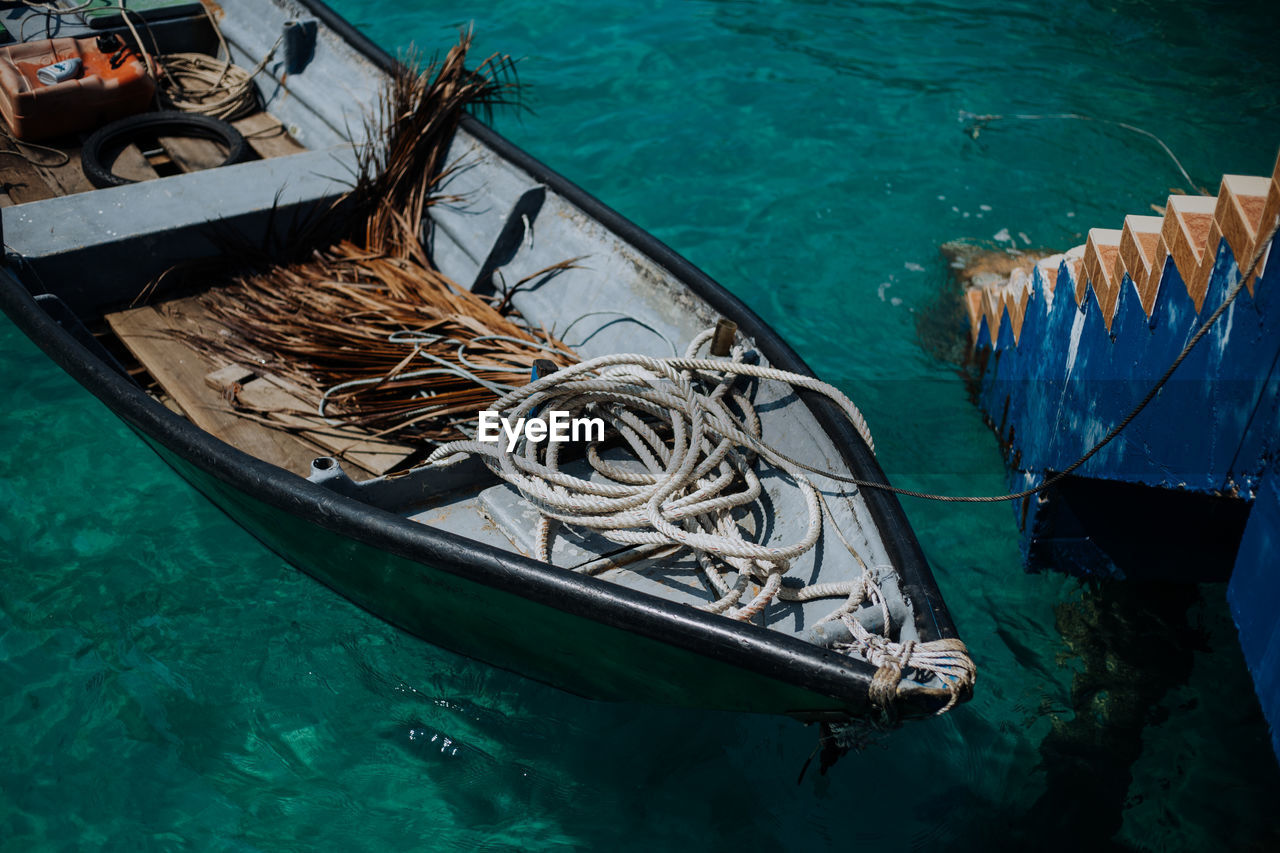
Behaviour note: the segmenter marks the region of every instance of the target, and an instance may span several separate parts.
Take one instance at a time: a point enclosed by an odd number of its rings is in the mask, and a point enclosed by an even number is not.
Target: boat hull
[[[484,585],[439,566],[406,558],[306,520],[227,485],[155,441],[142,436],[167,464],[235,521],[281,557],[366,610],[428,642],[591,699],[632,700],[665,704],[808,717],[841,716],[851,710],[849,701],[808,690],[507,591]]]
[[[867,662],[758,625],[740,622],[556,567],[418,523],[338,493],[241,452],[164,407],[136,384],[75,317],[92,315],[96,304],[75,276],[55,275],[57,254],[76,250],[77,245],[54,246],[43,275],[30,258],[0,272],[0,306],[49,356],[142,437],[176,471],[276,553],[368,611],[432,643],[584,696],[788,715],[809,719],[838,719],[877,714],[867,695],[877,668]],[[797,354],[741,302],[662,243],[475,120],[467,118],[462,127],[494,155],[572,205],[581,214],[585,228],[602,229],[642,256],[716,315],[732,319],[772,367],[811,374]],[[910,598],[916,633],[922,643],[957,636],[920,548],[894,495],[869,489],[863,497],[904,595]],[[853,475],[880,482],[885,478],[870,450],[830,401],[803,391],[799,396]],[[928,715],[955,702],[946,689],[903,683],[894,708],[904,717]],[[322,22],[381,67],[390,71],[394,61],[320,3],[302,0]],[[221,225],[252,232],[253,210],[221,221]],[[33,298],[23,281],[54,288],[57,298]],[[166,236],[165,246],[179,246],[180,240]]]
[[[425,526],[343,496],[248,455],[207,434],[150,397],[94,345],[93,337],[55,300],[39,303],[8,270],[0,272],[0,308],[63,369],[103,402],[187,481],[277,554],[368,611],[429,642],[588,698],[637,701],[794,716],[801,719],[837,720],[873,714],[867,691],[876,670],[866,662],[748,623],[742,623],[583,576]],[[915,686],[898,696],[897,709],[903,717],[925,716],[948,704],[948,692]]]

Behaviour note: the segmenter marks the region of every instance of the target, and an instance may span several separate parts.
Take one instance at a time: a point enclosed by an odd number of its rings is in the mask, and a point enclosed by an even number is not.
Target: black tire
[[[210,139],[225,145],[229,151],[220,166],[230,165],[245,158],[248,148],[242,135],[229,123],[213,117],[177,111],[157,111],[130,116],[107,124],[95,131],[85,140],[81,152],[81,163],[84,174],[95,187],[102,188],[129,184],[135,181],[115,175],[103,162],[104,151],[115,153],[142,134],[196,137]]]

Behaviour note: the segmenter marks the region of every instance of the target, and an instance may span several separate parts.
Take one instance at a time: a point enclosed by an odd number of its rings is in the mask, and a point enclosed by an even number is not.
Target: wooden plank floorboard
[[[296,437],[236,415],[220,394],[205,383],[205,376],[219,367],[172,336],[175,330],[194,330],[201,320],[182,304],[190,300],[176,300],[158,307],[146,306],[109,314],[105,318],[112,329],[130,351],[148,370],[180,410],[196,425],[244,452],[303,476],[309,474],[311,459],[328,453]]]
[[[136,182],[157,179],[159,175],[137,146],[132,143],[123,148],[112,166],[112,172],[121,177]]]
[[[193,172],[217,167],[226,160],[227,150],[221,145],[211,140],[198,137],[190,137],[160,136],[157,140],[174,163],[184,172]]]
[[[261,111],[232,122],[233,126],[239,131],[257,154],[264,159],[301,153],[307,150],[290,135],[280,121],[265,111]]]
[[[44,175],[27,157],[38,160],[44,158],[57,159],[49,152],[44,152],[37,149],[20,149],[10,140],[4,138],[0,145],[0,174],[3,178],[3,184],[7,194],[13,202],[18,204],[55,197],[59,193],[57,188],[49,184]]]
[[[419,448],[372,437],[358,428],[329,425],[315,414],[298,389],[285,380],[236,365],[220,364],[194,351],[179,335],[185,334],[214,337],[226,331],[193,296],[106,315],[108,325],[182,413],[196,425],[253,456],[305,475],[316,456],[339,456],[348,463],[348,473],[356,479],[387,473]],[[239,415],[231,405],[232,396],[250,416]],[[264,419],[280,424],[278,429],[256,418]]]
[[[225,393],[233,393],[241,405],[299,434],[308,441],[326,448],[329,454],[354,463],[376,475],[387,473],[414,452],[417,448],[373,437],[359,428],[329,424],[315,413],[315,407],[305,401],[303,393],[286,380],[269,374],[259,374],[238,365],[231,365],[205,377],[207,383]]]
[[[67,162],[57,166],[47,165],[36,165],[37,170],[43,175],[50,186],[56,188],[58,195],[70,195],[90,191],[95,189],[83,172],[80,156],[81,145],[78,139],[63,138],[48,143],[67,154]]]

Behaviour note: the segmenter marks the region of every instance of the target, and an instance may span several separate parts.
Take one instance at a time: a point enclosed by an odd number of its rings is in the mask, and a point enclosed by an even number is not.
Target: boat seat
[[[124,302],[136,296],[141,285],[183,260],[220,254],[222,248],[215,242],[208,222],[219,221],[231,232],[252,233],[270,222],[281,240],[295,213],[336,199],[346,190],[345,175],[354,166],[355,152],[345,147],[250,162],[17,205],[4,210],[4,238],[10,249],[23,256],[41,280],[70,282],[59,295],[72,311],[84,315],[100,305]]]

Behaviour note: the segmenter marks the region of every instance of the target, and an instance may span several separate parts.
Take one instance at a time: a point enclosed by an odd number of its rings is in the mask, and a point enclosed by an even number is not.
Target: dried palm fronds
[[[347,239],[309,253],[307,259],[238,275],[229,284],[207,291],[200,300],[230,335],[188,339],[199,351],[223,360],[263,369],[291,382],[325,416],[384,435],[434,440],[459,437],[454,424],[473,418],[507,388],[529,381],[529,365],[540,357],[564,366],[577,358],[546,331],[528,327],[504,300],[490,300],[463,290],[433,268],[419,239],[419,226],[448,167],[444,157],[465,109],[511,102],[514,97],[512,63],[506,56],[492,56],[472,71],[463,65],[473,36],[466,31],[444,59],[417,73],[405,67],[392,79],[368,136],[376,141],[360,155],[356,184],[345,201],[357,217]],[[568,260],[544,272],[573,265]]]
[[[198,341],[198,349],[232,362],[256,366],[301,387],[326,416],[386,434],[439,440],[458,436],[450,427],[453,418],[470,420],[504,389],[529,382],[529,365],[538,357],[563,365],[577,360],[571,352],[542,330],[528,329],[511,316],[502,314],[483,298],[456,288],[439,273],[414,261],[370,252],[348,241],[316,254],[314,260],[239,277],[232,285],[207,292],[200,300],[232,334]]]
[[[352,194],[363,217],[363,246],[400,257],[414,256],[426,264],[418,238],[418,226],[433,200],[432,189],[448,174],[445,158],[449,142],[467,108],[489,111],[495,106],[517,102],[514,63],[506,55],[492,55],[471,71],[464,64],[472,39],[472,31],[465,31],[442,62],[432,62],[419,74],[407,70],[394,76],[368,129],[368,137],[384,142],[366,147],[359,160],[356,186]],[[406,69],[418,64],[412,55],[405,62]]]

